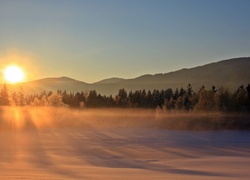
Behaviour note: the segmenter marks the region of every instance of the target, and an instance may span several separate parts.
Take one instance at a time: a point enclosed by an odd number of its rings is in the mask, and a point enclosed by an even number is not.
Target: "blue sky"
[[[17,64],[25,69],[29,80],[50,77],[66,76],[87,82],[92,82],[111,77],[131,78],[146,74],[162,73],[205,64],[229,58],[246,56],[250,56],[250,0],[136,0],[45,0],[41,1],[35,0],[0,0],[0,68],[1,72],[8,64]]]

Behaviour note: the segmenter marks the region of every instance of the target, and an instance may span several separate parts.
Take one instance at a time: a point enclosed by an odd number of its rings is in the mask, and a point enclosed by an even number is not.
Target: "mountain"
[[[118,83],[123,81],[126,79],[121,78],[117,78],[113,77],[115,78],[110,78],[99,81],[93,84],[109,84]]]
[[[63,76],[64,77],[54,78],[46,78],[33,81],[26,82],[22,83],[14,84],[10,84],[9,83],[8,88],[13,91],[19,91],[21,87],[25,93],[28,94],[37,94],[44,91],[49,91],[66,90],[69,92],[74,92],[81,91],[89,86],[89,84],[87,83]]]
[[[241,84],[246,85],[250,82],[250,57],[246,57],[244,58],[237,58],[225,60],[205,65],[187,69],[182,69],[177,71],[161,74],[155,74],[153,75],[149,74],[138,77],[131,79],[113,78],[107,79],[94,83],[90,84],[80,81],[72,79],[67,77],[53,78],[47,78],[13,85],[9,85],[9,89],[14,90],[18,90],[21,86],[25,93],[32,94],[50,90],[55,91],[59,89],[62,90],[67,90],[67,92],[87,91],[95,89],[99,93],[106,95],[113,95],[117,94],[118,90],[122,88],[126,89],[128,91],[132,90],[132,91],[144,89],[147,90],[173,88],[173,89],[182,87],[185,88],[190,82],[194,90],[198,90],[202,85],[209,89],[214,85],[216,88],[223,87],[228,88],[233,91],[237,89]]]
[[[234,90],[241,84],[245,85],[250,83],[250,58],[235,58],[233,59],[225,60],[201,66],[188,69],[182,69],[174,72],[164,73],[166,74],[145,75],[132,79],[123,82],[120,84],[124,84],[124,87],[135,87],[136,89],[140,88],[149,89],[160,89],[169,87],[174,88],[179,88],[183,87],[184,88],[190,83],[196,91],[203,85],[208,88],[211,88],[213,85],[217,87],[221,87],[222,86],[229,89]]]

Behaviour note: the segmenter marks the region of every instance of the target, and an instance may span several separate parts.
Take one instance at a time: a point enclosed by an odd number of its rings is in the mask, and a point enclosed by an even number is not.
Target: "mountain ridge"
[[[110,78],[105,79],[92,83],[93,84],[104,84],[115,83],[120,82],[126,80],[127,80],[127,79],[115,77]]]
[[[194,90],[198,90],[202,86],[209,88],[213,86],[220,87],[222,86],[231,90],[237,89],[241,84],[245,85],[250,83],[250,57],[242,57],[240,58],[233,58],[219,61],[203,65],[190,68],[184,68],[176,71],[172,71],[167,73],[147,74],[142,75],[134,78],[128,79],[118,78],[116,77],[104,79],[100,81],[92,83],[87,83],[64,76],[60,77],[55,77],[45,78],[37,80],[26,82],[21,83],[14,85],[9,85],[10,89],[13,90],[18,89],[14,87],[22,86],[25,92],[30,93],[38,93],[43,91],[47,91],[66,90],[69,92],[74,92],[95,90],[99,93],[106,95],[113,95],[117,94],[118,90],[122,88],[126,89],[128,91],[143,90],[141,89],[150,90],[157,89],[159,90],[169,88],[185,88],[190,82]]]

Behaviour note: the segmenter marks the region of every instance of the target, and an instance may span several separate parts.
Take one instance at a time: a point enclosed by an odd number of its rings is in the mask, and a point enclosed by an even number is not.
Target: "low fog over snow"
[[[7,128],[0,130],[0,179],[116,179],[120,178],[129,179],[218,179],[247,179],[250,175],[249,169],[250,163],[250,131],[209,131],[165,130],[151,126],[157,119],[148,120],[154,116],[149,116],[150,112],[145,112],[144,116],[139,112],[135,115],[137,123],[131,123],[131,111],[125,112],[119,117],[114,116],[112,119],[109,111],[105,110],[106,114],[98,114],[102,111],[97,111],[94,117],[94,112],[88,111],[67,111],[62,114],[62,110],[58,110],[60,113],[43,109],[29,110],[18,110],[12,109],[12,113],[4,113],[8,110],[1,110],[1,126]],[[147,125],[143,125],[142,117],[145,118]],[[104,123],[106,119],[109,123]],[[87,116],[88,112],[92,115]]]

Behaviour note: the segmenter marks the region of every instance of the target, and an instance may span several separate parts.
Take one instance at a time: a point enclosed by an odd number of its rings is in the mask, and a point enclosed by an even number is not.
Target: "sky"
[[[206,64],[229,58],[250,56],[250,0],[244,0],[45,0],[41,1],[37,0],[0,0],[0,69],[1,73],[8,65],[15,64],[23,68],[26,74],[26,81],[50,77],[57,77],[66,76],[89,83],[112,77],[129,78],[134,78],[144,74],[166,73],[184,68],[188,68]],[[0,82],[4,81],[1,75]]]

